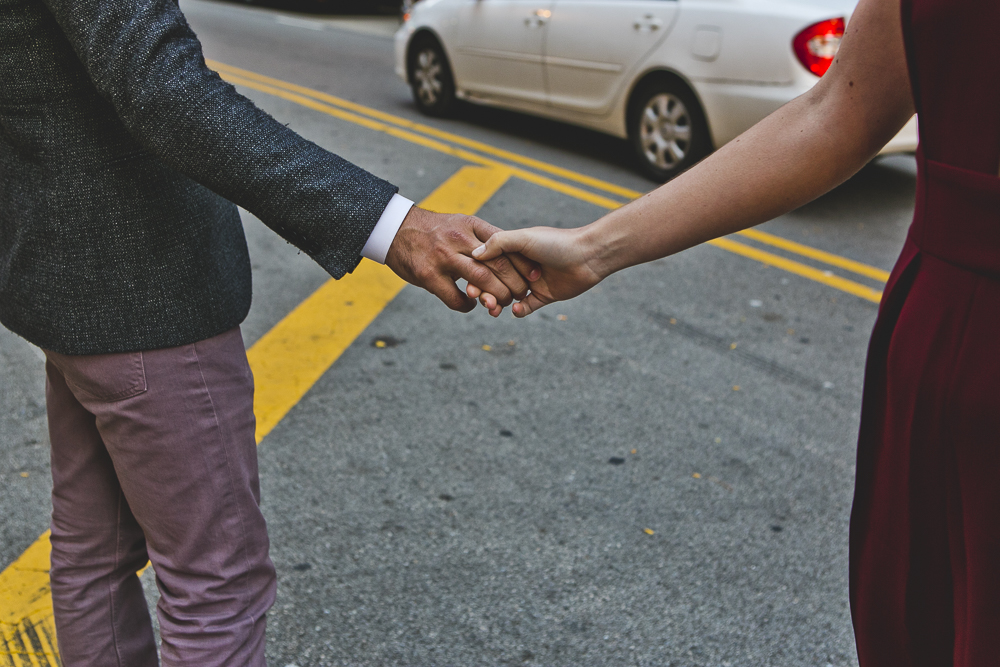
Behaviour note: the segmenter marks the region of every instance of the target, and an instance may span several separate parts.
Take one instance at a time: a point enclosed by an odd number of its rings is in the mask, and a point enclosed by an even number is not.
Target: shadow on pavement
[[[240,4],[314,14],[335,15],[401,15],[402,0],[227,0],[235,4]]]
[[[626,140],[558,121],[541,118],[506,110],[466,103],[458,103],[453,118],[457,120],[487,129],[499,131],[529,141],[610,163],[638,173],[631,150]]]

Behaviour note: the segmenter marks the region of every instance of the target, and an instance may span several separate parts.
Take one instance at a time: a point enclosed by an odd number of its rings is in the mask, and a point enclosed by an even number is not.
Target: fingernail
[[[534,281],[539,279],[541,275],[541,271],[538,269],[536,269],[530,272],[528,277],[529,281]]]
[[[485,253],[486,249],[486,245],[484,244],[477,248],[472,251],[473,257],[478,257]]]

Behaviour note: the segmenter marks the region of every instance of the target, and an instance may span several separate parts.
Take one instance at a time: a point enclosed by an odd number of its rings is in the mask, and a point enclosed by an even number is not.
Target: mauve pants
[[[53,492],[51,582],[59,647],[64,665],[145,667],[157,664],[157,654],[144,595],[136,572],[151,560],[161,596],[158,608],[163,664],[205,667],[264,665],[265,614],[275,599],[276,577],[269,555],[265,523],[259,507],[259,483],[254,433],[253,382],[239,328],[212,338],[176,348],[121,354],[70,356],[47,352],[47,400],[52,449]]]

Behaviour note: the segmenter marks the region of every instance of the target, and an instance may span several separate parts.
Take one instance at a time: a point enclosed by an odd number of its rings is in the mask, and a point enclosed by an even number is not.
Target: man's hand
[[[538,266],[516,254],[500,256],[483,263],[471,259],[471,252],[500,230],[477,217],[458,214],[443,214],[430,212],[414,206],[407,215],[389,249],[385,263],[401,278],[434,294],[451,309],[469,313],[475,306],[476,300],[468,297],[456,286],[455,281],[460,278],[495,297],[491,313],[495,316],[515,299],[523,299],[528,293],[528,281],[541,275]]]

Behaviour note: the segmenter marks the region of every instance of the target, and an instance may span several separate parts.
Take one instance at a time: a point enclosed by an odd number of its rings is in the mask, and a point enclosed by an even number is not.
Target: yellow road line
[[[363,262],[353,273],[338,281],[330,280],[304,301],[258,341],[248,352],[256,383],[254,410],[257,420],[257,443],[263,439],[401,290],[406,284],[388,268],[373,262]],[[460,170],[421,202],[421,206],[431,210],[475,214],[509,179],[510,171],[468,166]]]
[[[257,423],[256,439],[260,443],[406,284],[388,268],[365,260],[353,273],[339,281],[330,280],[299,305],[247,351],[256,384],[254,407]],[[44,667],[59,665],[49,581],[49,535],[47,531],[0,575],[0,667]],[[462,168],[421,202],[422,207],[432,210],[474,214],[506,183],[511,174],[510,170],[468,166]]]
[[[760,242],[834,266],[883,282],[887,282],[890,275],[888,271],[874,267],[846,258],[755,229],[747,229],[738,233],[759,242]]]
[[[612,209],[622,206],[623,202],[610,199],[538,174],[503,163],[410,131],[346,111],[303,95],[235,76],[227,74],[223,77],[231,83],[276,96],[337,118],[363,126],[460,159],[472,163],[507,170],[513,175],[546,188],[562,193],[607,209]]]
[[[638,198],[642,193],[582,174],[415,122],[318,91],[215,61],[208,61],[229,82],[283,98],[324,113],[377,130],[422,146],[478,164],[502,168],[507,165],[443,143],[446,141],[520,164],[601,190],[629,198]],[[755,229],[749,229],[738,233],[753,240],[875,280],[886,282],[890,274],[885,270]],[[731,241],[712,244],[718,247],[855,295],[864,294],[866,299],[879,292],[853,281],[829,275],[823,271],[761,251],[753,253],[733,249],[749,247]],[[526,181],[609,210],[625,204],[529,171],[510,167],[512,175]]]
[[[803,264],[731,240],[727,238],[718,238],[707,243],[728,251],[789,272],[829,286],[878,304],[882,296],[882,292],[867,286]]]
[[[406,284],[386,267],[370,262],[364,262],[351,274],[338,281],[329,280],[259,340],[247,353],[255,379],[254,412],[257,420],[256,439],[259,444],[344,351],[398,293]]]
[[[13,563],[0,574],[0,665],[16,667],[58,665],[54,625],[52,621],[52,602],[48,576],[49,566],[49,535],[47,531]]]
[[[630,199],[635,199],[643,193],[561,167],[502,149],[452,133],[419,123],[369,107],[348,101],[326,93],[208,59],[207,64],[220,73],[237,76],[243,79],[265,84],[316,99],[376,119],[503,159],[586,185],[594,188]]]
[[[510,170],[502,168],[466,166],[461,169],[444,184],[438,188],[420,203],[420,207],[433,211],[474,215],[506,184],[512,174]]]

